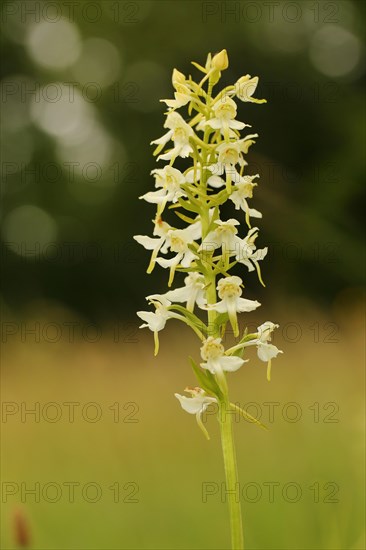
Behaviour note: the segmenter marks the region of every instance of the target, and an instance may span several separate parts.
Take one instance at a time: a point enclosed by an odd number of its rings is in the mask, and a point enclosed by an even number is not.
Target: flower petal
[[[256,309],[261,305],[258,301],[245,299],[246,298],[237,297],[236,300],[236,310],[239,312],[250,312]]]
[[[175,392],[175,397],[179,400],[181,405],[184,410],[190,414],[195,414],[203,412],[207,407],[211,403],[216,402],[216,399],[208,396],[204,396],[190,397],[183,396]]]
[[[224,356],[220,358],[220,362],[221,366],[224,371],[233,372],[237,370],[246,362],[248,362],[248,360],[244,360],[239,357],[235,356]]]
[[[140,328],[148,327],[151,331],[155,332],[164,329],[166,324],[167,318],[161,315],[157,315],[157,314],[152,312],[138,311],[137,314],[142,320],[146,322],[143,326],[142,324]]]
[[[154,238],[146,236],[141,235],[137,235],[133,237],[133,238],[146,249],[149,250],[154,250],[159,244],[163,242],[163,238]]]
[[[258,345],[258,355],[259,359],[265,362],[267,362],[276,357],[280,353],[284,353],[272,344],[265,343],[263,342],[259,342]]]

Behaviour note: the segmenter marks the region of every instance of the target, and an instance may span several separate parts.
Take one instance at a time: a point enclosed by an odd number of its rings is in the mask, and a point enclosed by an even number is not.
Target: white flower
[[[170,276],[168,286],[170,286],[174,277],[175,270],[179,263],[184,268],[189,268],[196,255],[188,247],[197,239],[201,237],[201,222],[197,221],[184,229],[174,230],[170,230],[168,233],[170,251],[177,253],[173,258],[169,259],[161,258],[160,257],[156,258],[156,262],[164,268],[170,268]]]
[[[243,347],[255,345],[257,348],[257,353],[260,360],[267,363],[267,378],[270,382],[271,363],[271,359],[276,358],[279,353],[283,353],[283,351],[278,349],[275,345],[269,343],[271,340],[271,336],[274,329],[279,327],[279,325],[269,321],[267,321],[261,325],[257,329],[257,338],[249,341],[245,343]]]
[[[232,372],[237,370],[248,360],[244,360],[236,356],[226,356],[224,347],[221,343],[221,338],[215,338],[211,336],[206,339],[201,348],[201,357],[206,362],[201,363],[201,367],[208,370],[213,374],[220,374],[224,371]]]
[[[190,414],[195,414],[197,423],[203,432],[207,439],[210,439],[207,431],[202,422],[201,416],[208,406],[214,403],[218,403],[216,397],[211,397],[202,389],[198,387],[192,388],[187,387],[185,390],[186,392],[191,394],[191,397],[187,397],[176,393],[174,395],[179,401],[183,409]]]
[[[249,75],[245,75],[238,80],[235,85],[235,94],[241,101],[246,102],[262,103],[266,103],[266,99],[257,99],[252,97],[255,91],[258,84],[258,77],[252,77]]]
[[[260,212],[255,209],[250,208],[247,202],[246,198],[252,198],[253,194],[253,188],[258,184],[253,182],[254,178],[260,177],[258,174],[251,176],[241,176],[238,174],[239,178],[235,182],[236,188],[229,198],[234,204],[236,210],[242,209],[246,215],[246,223],[250,228],[250,224],[249,217],[261,218],[262,216],[261,212]]]
[[[151,142],[152,144],[156,144],[163,147],[169,140],[173,140],[174,144],[174,148],[167,153],[159,156],[157,159],[170,160],[178,156],[183,157],[187,157],[193,150],[188,139],[194,135],[192,128],[187,124],[179,113],[174,111],[168,113],[164,127],[170,130],[160,138]]]
[[[217,220],[213,223],[217,224],[217,228],[209,233],[208,234],[203,241],[199,250],[204,250],[210,247],[216,249],[222,247],[223,255],[226,257],[236,254],[236,236],[238,231],[236,227],[241,223],[235,219],[232,218],[226,221]]]
[[[258,356],[262,361],[267,362],[273,358],[277,357],[278,353],[284,353],[272,344],[267,343],[271,341],[271,335],[275,328],[279,328],[279,325],[268,321],[261,325],[257,328],[258,334],[258,338],[256,341]]]
[[[159,101],[166,103],[166,105],[172,109],[176,109],[185,105],[191,100],[191,91],[185,77],[183,73],[174,68],[172,76],[172,83],[176,91],[174,94],[175,100],[165,99]]]
[[[229,129],[240,130],[249,125],[245,124],[233,119],[235,119],[237,112],[237,107],[235,102],[231,98],[226,95],[216,101],[213,107],[215,117],[206,121],[203,126],[209,126],[216,130],[220,130],[222,134],[228,137],[235,137],[235,133],[229,133]]]
[[[243,157],[243,153],[247,154],[249,147],[255,142],[251,139],[259,136],[257,134],[251,134],[242,139],[232,142],[222,143],[216,147],[216,152],[218,155],[218,162],[209,166],[208,169],[216,176],[220,176],[226,173],[226,181],[228,192],[231,192],[231,182],[236,182],[237,174],[235,167],[236,163],[243,167],[247,164]],[[218,186],[217,178],[209,178],[208,183],[213,186]]]
[[[226,168],[226,166],[232,167],[239,163],[242,164],[241,159],[241,144],[239,140],[235,142],[222,143],[216,147],[216,151],[218,154],[218,162]]]
[[[161,169],[152,170],[151,174],[155,176],[155,186],[159,190],[152,192],[148,192],[138,198],[143,199],[150,203],[161,204],[165,205],[168,202],[176,203],[179,197],[185,195],[181,188],[182,184],[186,183],[186,180],[183,174],[178,170],[168,165]]]
[[[268,252],[268,248],[266,246],[265,248],[256,250],[255,241],[258,235],[258,228],[254,227],[249,230],[247,235],[244,239],[236,238],[236,242],[238,246],[238,251],[236,256],[236,260],[240,263],[246,265],[249,271],[257,270],[258,277],[262,285],[265,286],[262,279],[261,274],[260,267],[258,262],[263,259],[264,259]]]
[[[167,253],[169,244],[170,243],[169,232],[172,228],[169,224],[163,221],[160,216],[156,217],[153,234],[159,238],[154,238],[147,236],[141,235],[137,235],[133,237],[138,243],[142,245],[145,249],[153,251],[147,271],[149,274],[154,269],[155,261],[160,251],[163,253]]]
[[[241,153],[247,153],[250,145],[253,143],[252,138],[258,137],[258,134],[249,134],[244,138],[240,140],[233,142],[226,143],[222,143],[216,147],[216,151],[219,155],[218,158],[218,162],[226,165],[235,166],[238,162],[241,166],[243,163]]]
[[[138,328],[149,328],[154,333],[155,349],[154,355],[157,355],[159,348],[158,332],[164,329],[168,319],[173,317],[177,318],[178,315],[166,309],[171,305],[170,301],[163,297],[158,295],[152,295],[147,297],[148,301],[156,307],[155,312],[138,311],[137,314],[145,323]]]
[[[147,297],[147,300],[154,305],[156,309],[155,312],[150,312],[140,311],[136,313],[145,323],[138,328],[143,328],[148,327],[151,331],[156,332],[160,331],[165,328],[166,321],[170,318],[172,314],[167,309],[171,304],[169,300],[165,299],[161,296],[157,295],[152,295]]]
[[[163,295],[165,298],[173,302],[186,302],[186,306],[187,310],[193,312],[195,303],[200,306],[205,305],[206,302],[204,289],[205,285],[204,277],[200,273],[192,272],[183,280],[186,286],[169,291]]]
[[[237,312],[249,312],[254,310],[260,306],[260,302],[241,298],[242,291],[241,287],[242,283],[242,279],[237,276],[230,276],[225,278],[220,279],[217,286],[218,294],[221,300],[215,304],[210,304],[201,309],[212,309],[220,313],[228,312],[229,319],[235,336],[238,336],[239,332],[237,318]]]

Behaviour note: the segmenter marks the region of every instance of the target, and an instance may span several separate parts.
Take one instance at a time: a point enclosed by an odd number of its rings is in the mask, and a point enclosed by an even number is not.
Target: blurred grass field
[[[101,340],[94,344],[83,341],[35,342],[30,334],[22,343],[19,331],[4,344],[3,381],[3,403],[18,403],[20,412],[2,417],[2,470],[3,492],[1,548],[17,548],[14,536],[14,514],[23,513],[29,526],[32,549],[223,549],[229,546],[228,511],[220,490],[204,499],[202,491],[206,485],[213,492],[224,480],[217,422],[211,414],[206,422],[212,440],[205,440],[192,417],[183,412],[172,394],[195,382],[186,358],[189,353],[198,357],[198,341],[172,324],[161,334],[161,354],[154,360],[152,334],[139,330],[136,343],[113,342],[113,327],[104,327]],[[273,363],[271,384],[266,381],[264,365],[251,353],[249,362],[229,382],[233,400],[247,405],[250,412],[261,411],[261,419],[270,428],[267,432],[245,421],[235,422],[246,544],[249,549],[364,549],[365,545],[363,525],[364,511],[363,437],[364,411],[363,339],[364,329],[361,303],[344,293],[336,302],[332,311],[324,313],[305,303],[288,303],[278,316],[264,310],[258,318],[248,316],[248,323],[269,319],[280,322],[286,331],[280,330],[274,342],[286,353]],[[38,423],[31,414],[21,418],[22,401],[29,407],[55,402],[62,408],[60,421],[52,422],[56,408],[43,409]],[[97,403],[102,413],[100,421],[92,422],[82,417],[81,407],[90,402]],[[102,494],[97,502],[85,502],[81,490],[88,483],[97,484]],[[38,482],[41,488],[39,503],[33,495],[22,495],[21,483],[30,490]],[[74,422],[70,422],[65,402],[78,402]],[[63,488],[59,501],[52,485],[44,498],[41,492],[48,482]],[[76,482],[74,502],[69,502],[67,482]],[[83,412],[90,420],[96,409],[91,406]],[[69,320],[67,312],[59,313],[59,323]],[[269,497],[269,485],[272,481],[274,489],[273,503]],[[93,501],[95,493],[91,485],[86,497]],[[273,419],[269,415],[269,402],[273,402]],[[115,492],[116,482],[121,490],[118,499]],[[300,338],[294,332],[296,326],[301,328]],[[117,407],[117,402],[121,418],[115,418]],[[28,327],[37,320],[28,318]],[[46,314],[38,322],[49,321]],[[302,418],[291,422],[299,412]]]

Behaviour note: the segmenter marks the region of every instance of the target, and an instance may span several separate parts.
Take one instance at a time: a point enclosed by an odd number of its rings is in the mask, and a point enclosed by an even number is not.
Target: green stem
[[[206,296],[207,304],[212,304],[216,303],[217,299],[216,290],[216,276],[212,272],[205,276],[205,282],[207,286],[206,292]],[[215,330],[215,324],[217,313],[215,310],[208,310],[208,335],[216,338],[220,336],[218,326]]]
[[[226,482],[226,493],[228,498],[230,517],[232,550],[243,550],[244,546],[241,508],[239,484],[237,468],[235,447],[233,433],[232,412],[230,408],[229,400],[226,398],[220,405],[219,422],[220,420],[221,438],[224,462]]]
[[[235,448],[233,435],[232,414],[232,410],[229,399],[227,382],[225,372],[215,375],[223,394],[223,398],[220,402],[219,420],[226,481],[226,489],[228,497],[230,517],[232,548],[234,550],[244,550],[240,496],[238,481],[238,477]],[[216,285],[216,276],[214,271],[209,266],[205,276],[207,304],[213,304],[217,302]],[[201,144],[202,168],[200,185],[203,191],[206,191],[206,178],[203,174],[203,168],[206,164],[208,159],[209,141],[210,129],[206,128],[204,134],[203,142]],[[219,327],[214,328],[216,319],[218,314],[215,310],[208,310],[208,334],[216,338],[220,336],[220,332]],[[203,239],[208,231],[208,213],[209,207],[207,204],[201,213]],[[206,102],[209,110],[211,102],[211,78],[210,80]]]

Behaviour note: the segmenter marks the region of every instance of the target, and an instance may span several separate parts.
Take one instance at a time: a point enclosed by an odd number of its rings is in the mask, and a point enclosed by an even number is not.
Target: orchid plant
[[[263,426],[243,409],[229,400],[227,376],[249,360],[243,357],[246,349],[255,345],[259,359],[267,364],[267,380],[271,375],[271,360],[281,352],[271,341],[271,335],[278,325],[266,320],[253,334],[239,328],[238,313],[255,311],[261,303],[242,297],[244,285],[241,277],[229,273],[237,265],[257,274],[263,286],[260,263],[267,254],[267,247],[257,248],[258,227],[252,227],[252,219],[260,219],[263,214],[248,205],[260,175],[247,175],[245,157],[258,134],[254,133],[241,137],[239,132],[250,125],[236,120],[237,108],[234,98],[242,102],[263,103],[267,100],[253,98],[259,77],[243,76],[233,85],[227,86],[216,95],[212,92],[229,63],[226,49],[213,56],[208,55],[205,66],[192,62],[203,75],[199,83],[174,68],[172,78],[175,99],[162,99],[168,108],[164,125],[168,132],[153,142],[158,161],[166,161],[165,167],[152,170],[156,189],[139,197],[157,207],[152,237],[140,235],[134,237],[144,248],[152,252],[147,272],[151,273],[156,264],[169,271],[168,288],[172,286],[177,272],[185,273],[184,284],[163,294],[156,294],[146,297],[154,311],[140,311],[136,314],[145,322],[140,326],[148,328],[154,333],[155,356],[159,349],[159,333],[170,319],[178,319],[190,327],[200,339],[201,363],[189,358],[199,386],[186,388],[187,396],[175,394],[183,409],[196,417],[197,423],[209,440],[208,434],[202,420],[202,414],[212,404],[217,405],[220,428],[231,522],[232,549],[244,549],[240,500],[236,499],[235,490],[238,481],[231,412],[235,411],[254,423]],[[234,218],[222,220],[220,210],[227,201],[231,201],[249,229],[244,237],[239,235],[241,222]],[[231,326],[236,341],[235,345],[225,349],[223,341],[227,325]],[[183,228],[173,226],[166,222],[168,210],[174,212]],[[177,112],[182,107],[187,112],[185,117]],[[203,321],[199,311],[205,312],[208,320]],[[176,162],[187,167],[183,170],[175,167]]]

